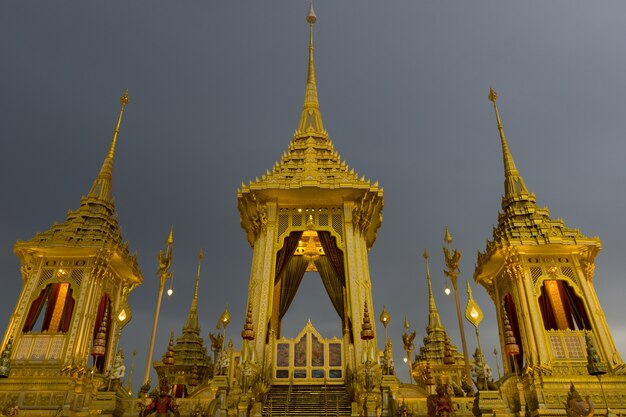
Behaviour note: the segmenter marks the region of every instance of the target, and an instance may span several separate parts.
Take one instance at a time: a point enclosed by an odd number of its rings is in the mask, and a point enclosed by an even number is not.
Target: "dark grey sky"
[[[16,2],[0,6],[0,125],[2,131],[0,177],[0,264],[4,270],[0,300],[0,322],[7,323],[21,286],[18,261],[11,252],[14,243],[65,219],[66,210],[75,208],[94,180],[109,144],[119,108],[118,96],[128,87],[131,98],[121,130],[112,187],[124,236],[138,253],[146,282],[131,295],[132,317],[121,342],[129,365],[130,351],[138,349],[133,386],[138,388],[143,372],[156,295],[156,255],[172,223],[175,227],[174,296],[163,303],[155,357],[165,350],[171,328],[179,335],[190,303],[199,247],[205,252],[200,288],[200,321],[205,339],[228,301],[233,318],[229,333],[239,345],[252,252],[238,223],[236,187],[269,169],[285,150],[296,126],[304,96],[308,36],[306,0],[263,2],[42,2]],[[423,337],[427,316],[423,249],[429,249],[437,305],[454,343],[460,344],[453,302],[444,296],[441,245],[446,223],[463,253],[462,278],[472,278],[477,249],[482,251],[496,221],[503,187],[502,160],[493,110],[487,96],[490,84],[500,93],[499,105],[511,151],[529,189],[537,194],[537,203],[588,235],[600,235],[605,246],[596,263],[596,289],[620,351],[626,353],[626,324],[621,320],[626,246],[625,197],[626,74],[624,3],[544,2],[352,2],[318,1],[315,31],[317,81],[324,123],[340,155],[363,176],[379,181],[385,190],[384,222],[369,258],[377,318],[384,303],[392,316],[390,328],[401,378],[406,379],[400,335],[404,314]],[[325,336],[339,335],[339,323],[316,276],[307,276],[286,320],[287,333],[294,336],[309,317]],[[493,306],[482,287],[473,290],[487,317],[480,332],[489,357],[497,339]],[[466,326],[471,351],[476,346],[472,327]]]

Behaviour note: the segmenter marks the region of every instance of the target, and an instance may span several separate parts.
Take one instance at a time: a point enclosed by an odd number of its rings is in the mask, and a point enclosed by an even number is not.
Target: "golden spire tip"
[[[310,4],[309,11],[306,18],[307,22],[311,25],[312,25],[316,22],[317,18],[313,8],[313,0],[310,0]]]
[[[426,261],[429,257],[428,251],[426,250],[424,250],[423,255],[424,259],[426,259]]]
[[[200,249],[198,255],[198,260],[200,261],[202,260],[204,256],[203,251],[204,250]]]
[[[495,104],[498,98],[498,94],[497,93],[494,89],[490,87],[490,91],[488,97],[489,100]]]
[[[450,233],[447,224],[445,227],[445,235],[444,239],[445,241],[448,245],[452,243],[452,237]]]
[[[169,233],[168,236],[166,243],[171,245],[174,242],[173,237],[173,225],[172,225]]]
[[[129,98],[128,89],[125,89],[124,93],[123,94],[120,98],[120,101],[122,105],[123,106],[127,105],[129,101]]]

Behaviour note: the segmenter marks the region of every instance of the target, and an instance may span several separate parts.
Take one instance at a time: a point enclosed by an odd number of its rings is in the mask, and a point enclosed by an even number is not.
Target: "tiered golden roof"
[[[258,177],[246,184],[242,183],[237,192],[242,226],[248,233],[248,241],[252,245],[263,216],[258,211],[259,201],[275,199],[280,191],[282,201],[286,203],[303,200],[303,194],[311,203],[318,199],[321,204],[339,204],[347,197],[363,194],[362,200],[370,201],[366,204],[371,207],[372,227],[368,227],[368,246],[372,245],[381,222],[383,188],[379,188],[378,181],[372,184],[370,180],[361,176],[342,159],[335,149],[323,125],[317,91],[314,63],[313,25],[317,19],[311,5],[307,19],[310,29],[308,71],[304,103],[298,126],[288,147],[278,162],[259,179]],[[314,189],[337,190],[336,192],[316,193]],[[293,194],[288,191],[293,190]]]
[[[424,251],[424,256],[426,263],[426,274],[428,287],[429,301],[429,311],[427,327],[426,329],[427,333],[423,340],[423,344],[419,349],[419,354],[415,356],[417,361],[433,361],[431,365],[439,365],[443,364],[446,348],[447,347],[453,357],[458,359],[461,364],[463,356],[459,353],[455,345],[450,344],[450,338],[446,331],[445,327],[442,323],[438,311],[433,293],[428,261],[428,252]]]
[[[487,241],[485,252],[479,252],[475,275],[475,279],[482,284],[486,284],[487,289],[491,288],[491,283],[484,282],[484,278],[489,276],[482,270],[488,260],[505,257],[504,248],[514,246],[560,244],[580,246],[589,252],[592,260],[601,248],[601,240],[597,237],[588,237],[584,235],[577,229],[568,228],[561,218],[552,219],[548,208],[537,207],[535,195],[527,190],[525,183],[516,166],[506,140],[497,105],[497,93],[491,88],[489,98],[493,104],[501,140],[504,168],[504,194],[502,198],[502,210],[498,215],[498,224],[493,230],[493,238]]]
[[[121,108],[110,146],[98,175],[94,181],[87,196],[82,197],[78,209],[69,211],[65,223],[54,223],[49,230],[37,233],[30,241],[17,241],[14,247],[15,254],[22,260],[30,253],[36,250],[51,254],[67,252],[67,248],[84,249],[86,254],[94,249],[101,250],[109,250],[112,254],[112,262],[123,276],[127,277],[135,286],[143,281],[135,255],[129,252],[128,243],[123,241],[121,230],[118,223],[114,200],[112,196],[112,172],[118,135],[125,107],[128,103],[128,94],[126,90],[121,98]]]

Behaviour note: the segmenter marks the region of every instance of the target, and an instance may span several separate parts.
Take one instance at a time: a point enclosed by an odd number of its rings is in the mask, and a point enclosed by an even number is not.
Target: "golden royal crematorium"
[[[427,251],[424,255],[424,288],[429,294],[425,339],[419,345],[407,319],[401,348],[407,353],[410,381],[399,381],[386,328],[390,317],[384,307],[380,315],[374,315],[368,256],[382,222],[383,188],[359,175],[339,156],[323,124],[317,92],[313,47],[313,29],[317,19],[312,4],[306,19],[310,29],[308,67],[304,104],[296,130],[280,160],[267,173],[236,190],[240,220],[252,253],[245,323],[240,339],[226,344],[225,330],[231,319],[227,308],[220,319],[221,329],[206,342],[200,335],[197,307],[202,254],[198,255],[198,271],[191,307],[179,337],[172,336],[164,355],[153,363],[155,321],[148,359],[158,374],[158,381],[150,381],[147,373],[137,394],[124,387],[127,359],[117,350],[121,331],[132,316],[128,295],[144,278],[120,231],[111,186],[117,139],[129,94],[125,93],[109,150],[89,192],[63,222],[13,247],[20,262],[23,286],[2,341],[0,365],[0,403],[2,415],[37,416],[143,416],[152,415],[265,417],[274,416],[566,416],[618,415],[626,413],[626,374],[594,289],[594,259],[602,247],[599,238],[587,237],[536,205],[536,197],[527,188],[509,150],[493,89],[489,93],[501,142],[504,167],[504,192],[496,226],[477,262],[473,281],[486,289],[494,303],[499,330],[503,377],[495,378],[480,347],[479,326],[484,314],[473,298],[470,283],[457,283],[460,252],[453,247],[450,232],[445,233],[446,274],[452,282],[461,334],[461,349],[453,343],[440,318],[432,291]],[[341,334],[325,339],[309,321],[293,340],[281,334],[281,321],[289,308],[305,273],[318,272],[343,330]],[[170,231],[166,249],[159,254],[160,295],[170,274],[174,236]],[[474,325],[479,348],[468,353],[462,321],[467,319]],[[468,291],[468,305],[459,304],[458,291]],[[376,320],[382,321],[384,333],[377,332]]]

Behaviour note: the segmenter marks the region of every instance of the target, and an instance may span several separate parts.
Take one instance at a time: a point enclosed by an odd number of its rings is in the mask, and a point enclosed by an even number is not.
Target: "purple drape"
[[[275,279],[275,283],[279,282],[287,265],[292,257],[297,247],[303,232],[301,231],[297,231],[295,232],[291,232],[285,239],[284,243],[283,248],[278,251],[276,258]]]
[[[339,279],[327,256],[321,256],[315,261],[315,265],[331,301],[337,313],[343,321],[344,319],[344,301],[343,292],[344,286]]]
[[[328,258],[342,285],[345,285],[345,275],[343,253],[337,246],[335,237],[331,235],[329,231],[318,231],[317,233],[321,244],[325,254]]]
[[[279,309],[279,320],[282,320],[294,298],[296,294],[305,272],[309,261],[302,256],[292,256],[287,265],[282,281],[281,285]]]

